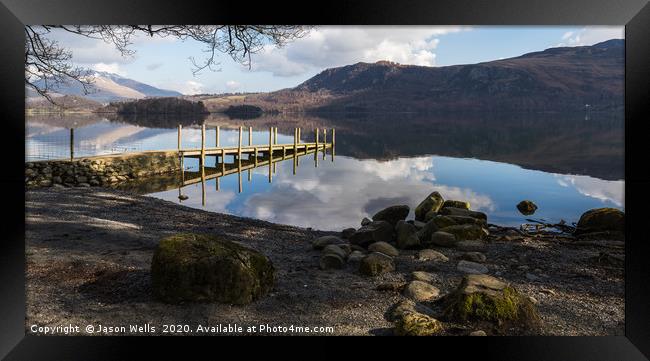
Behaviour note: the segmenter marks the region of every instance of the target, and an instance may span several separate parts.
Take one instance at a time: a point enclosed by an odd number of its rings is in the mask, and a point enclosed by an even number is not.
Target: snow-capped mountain
[[[63,84],[58,84],[50,89],[57,94],[79,96],[91,100],[103,103],[128,99],[140,99],[148,97],[168,97],[183,96],[180,92],[162,89],[131,79],[112,73],[96,71],[89,76],[92,81],[92,85],[89,94],[85,94],[82,85],[78,82],[71,80]],[[32,91],[28,91],[28,97],[36,96]],[[43,86],[43,80],[35,82],[39,86]]]

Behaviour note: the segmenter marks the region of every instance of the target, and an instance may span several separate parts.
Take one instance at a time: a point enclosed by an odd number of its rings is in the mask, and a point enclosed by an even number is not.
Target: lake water
[[[555,222],[562,220],[575,223],[584,211],[598,207],[615,207],[624,210],[624,124],[622,116],[607,114],[505,114],[385,115],[381,116],[365,115],[331,118],[286,114],[242,121],[214,116],[207,117],[207,146],[215,146],[215,125],[221,125],[221,145],[237,145],[239,126],[254,127],[254,144],[268,144],[268,127],[279,127],[279,143],[293,143],[293,127],[302,127],[303,141],[312,141],[314,128],[336,128],[336,155],[333,162],[329,153],[315,167],[313,154],[302,157],[294,175],[292,160],[278,162],[270,184],[266,166],[243,172],[240,191],[240,175],[234,174],[221,177],[218,189],[215,179],[182,187],[180,193],[187,195],[187,200],[179,200],[178,178],[174,177],[167,181],[154,181],[127,189],[194,208],[325,230],[340,230],[347,227],[358,227],[360,220],[389,205],[406,204],[413,208],[432,191],[438,190],[445,198],[469,201],[473,209],[488,213],[490,223],[516,226],[531,218]],[[27,116],[26,160],[66,158],[70,157],[70,128],[74,128],[74,157],[132,151],[174,149],[177,145],[176,119],[108,119],[101,116],[64,115]],[[200,147],[200,129],[185,122],[183,132],[183,147]],[[522,216],[515,205],[525,198],[533,201],[540,207],[534,216]],[[186,159],[187,175],[198,170],[198,159]],[[215,159],[207,158],[206,165],[214,165]]]

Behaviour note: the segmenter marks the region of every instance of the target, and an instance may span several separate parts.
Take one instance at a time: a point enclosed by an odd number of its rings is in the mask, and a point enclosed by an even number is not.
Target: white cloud
[[[589,197],[601,200],[603,202],[610,202],[619,207],[624,206],[624,181],[612,181],[602,180],[586,176],[562,175],[555,175],[558,184],[564,187],[574,187],[579,193]]]
[[[105,72],[107,72],[117,74],[121,76],[125,76],[127,75],[126,71],[120,68],[120,64],[116,63],[111,63],[107,64],[102,62],[91,65],[91,69],[98,71]]]
[[[230,91],[235,91],[240,88],[241,84],[239,82],[232,80],[230,80],[226,82],[226,88]]]
[[[252,69],[256,71],[268,71],[281,76],[290,76],[302,74],[310,70],[341,66],[359,62],[375,62],[381,60],[386,60],[406,64],[434,66],[436,57],[435,50],[439,42],[437,36],[468,29],[463,27],[452,27],[448,26],[436,27],[412,26],[401,27],[387,26],[351,27],[331,26],[325,26],[314,29],[305,37],[294,41],[282,48],[267,46],[259,53],[253,56]]]
[[[584,46],[593,45],[600,42],[612,39],[624,39],[624,27],[618,26],[600,26],[598,27],[586,27],[576,32],[567,32],[561,37],[562,42],[557,45],[559,46]]]

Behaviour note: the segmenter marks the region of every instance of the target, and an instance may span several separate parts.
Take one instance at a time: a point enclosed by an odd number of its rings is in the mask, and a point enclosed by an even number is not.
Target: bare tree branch
[[[307,34],[311,27],[274,25],[100,25],[43,25],[41,26],[25,26],[26,41],[25,64],[25,84],[54,104],[51,94],[58,84],[77,81],[83,88],[84,94],[88,94],[92,89],[92,79],[89,70],[77,67],[72,64],[72,53],[62,47],[55,41],[48,39],[48,34],[57,29],[88,38],[100,40],[112,45],[125,57],[134,55],[135,51],[129,47],[133,44],[133,38],[139,34],[162,38],[172,37],[183,41],[191,40],[203,43],[205,56],[198,60],[192,56],[188,57],[193,66],[192,72],[195,76],[205,69],[216,71],[218,53],[228,54],[233,60],[250,68],[252,64],[251,55],[263,50],[265,46],[283,46],[289,41],[302,37]]]

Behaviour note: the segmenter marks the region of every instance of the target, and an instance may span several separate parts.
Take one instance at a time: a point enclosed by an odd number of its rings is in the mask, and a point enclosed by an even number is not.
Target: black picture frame
[[[213,351],[213,356],[224,355],[220,348],[231,347],[251,358],[255,355],[268,356],[270,350],[283,353],[296,342],[290,338],[273,338],[274,347],[234,347],[231,340],[207,338],[114,337],[110,336],[82,337],[29,336],[25,334],[25,298],[24,205],[24,24],[204,24],[227,23],[340,24],[367,25],[374,24],[417,25],[625,25],[625,175],[626,235],[625,336],[597,337],[535,337],[437,338],[413,341],[412,347],[441,357],[448,351],[458,354],[474,353],[484,359],[519,360],[648,360],[650,356],[650,287],[646,286],[650,277],[649,246],[646,234],[650,183],[650,174],[646,158],[647,133],[644,129],[650,102],[650,5],[644,0],[620,2],[605,0],[503,0],[481,1],[462,0],[445,3],[425,1],[330,1],[289,6],[271,2],[256,4],[245,2],[183,2],[144,0],[85,1],[81,0],[0,0],[0,101],[2,111],[4,166],[0,176],[5,210],[1,224],[0,261],[0,355],[9,360],[132,359],[152,355],[154,350],[180,354],[187,360],[200,349],[186,344],[197,342]],[[319,355],[343,353],[335,347],[331,351],[318,340]],[[389,344],[371,346],[365,341],[355,341],[355,348],[363,350],[372,347],[386,348]],[[251,345],[253,341],[246,339],[245,344]]]

